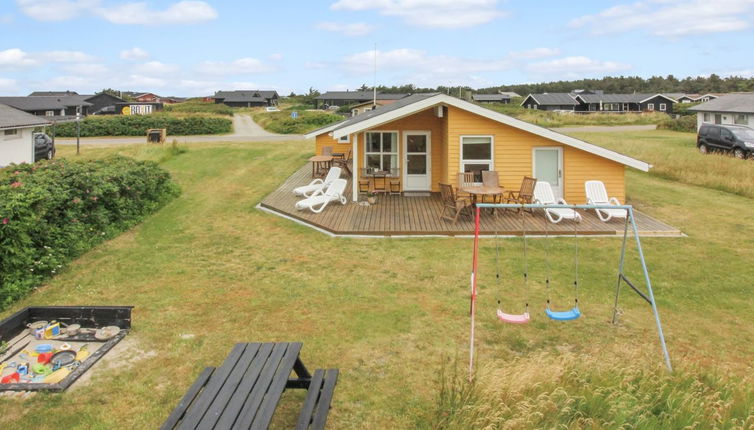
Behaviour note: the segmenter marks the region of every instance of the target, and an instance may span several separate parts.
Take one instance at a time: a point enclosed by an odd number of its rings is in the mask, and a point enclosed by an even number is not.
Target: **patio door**
[[[404,146],[405,166],[403,182],[404,184],[403,191],[429,191],[431,188],[431,145],[430,132],[414,131],[404,132]]]
[[[562,148],[558,147],[539,147],[533,149],[533,176],[540,182],[548,182],[552,188],[555,198],[563,198],[563,176],[562,167],[563,163],[562,156]]]

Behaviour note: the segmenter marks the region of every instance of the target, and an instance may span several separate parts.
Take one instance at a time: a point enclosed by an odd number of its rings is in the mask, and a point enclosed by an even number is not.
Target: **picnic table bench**
[[[237,343],[220,368],[206,367],[189,389],[160,429],[267,429],[271,421],[279,401],[286,388],[307,389],[307,394],[295,429],[300,430],[324,428],[338,375],[338,369],[317,369],[312,376],[299,357],[302,343]],[[292,371],[297,377],[291,378]]]

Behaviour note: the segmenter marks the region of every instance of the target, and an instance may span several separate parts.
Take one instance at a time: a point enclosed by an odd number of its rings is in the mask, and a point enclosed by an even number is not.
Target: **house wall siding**
[[[6,166],[12,163],[20,164],[21,163],[33,163],[33,147],[32,140],[33,128],[18,129],[18,134],[13,136],[5,136],[4,131],[0,129],[0,167]]]
[[[563,147],[563,163],[564,197],[569,203],[578,204],[586,203],[584,184],[585,180],[596,179],[604,181],[610,196],[614,196],[624,202],[625,198],[624,165],[620,164],[572,147],[566,146],[516,128],[452,107],[448,111],[448,167],[449,182],[457,187],[457,174],[460,170],[460,140],[462,135],[492,135],[494,139],[494,160],[495,168],[499,173],[501,185],[508,190],[519,190],[523,176],[532,176],[532,151],[534,147]]]

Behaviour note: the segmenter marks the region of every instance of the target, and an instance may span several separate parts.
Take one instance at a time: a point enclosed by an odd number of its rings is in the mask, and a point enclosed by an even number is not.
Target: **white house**
[[[33,132],[36,127],[45,126],[51,123],[43,117],[32,115],[6,105],[0,104],[0,167],[6,166],[12,163],[32,163],[34,160],[34,153]]]
[[[747,93],[745,94],[731,94],[722,96],[716,99],[713,99],[694,107],[690,108],[689,111],[697,112],[697,130],[705,123],[745,125],[754,128],[754,93]]]

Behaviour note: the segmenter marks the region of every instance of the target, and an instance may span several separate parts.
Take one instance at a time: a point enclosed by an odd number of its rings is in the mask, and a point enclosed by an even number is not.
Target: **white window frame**
[[[350,143],[350,135],[346,135],[341,137],[336,141],[340,144],[346,144]]]
[[[746,114],[734,114],[733,123],[737,125],[748,125],[748,118]],[[741,122],[739,122],[739,118],[741,118]]]
[[[45,116],[50,117],[55,116],[55,112],[52,110],[48,110],[46,111],[45,112]]]
[[[465,172],[465,164],[488,164],[490,172],[495,170],[494,155],[495,157],[495,139],[494,135],[461,135],[459,138],[459,172]],[[464,138],[489,138],[491,147],[490,150],[490,159],[486,160],[464,160],[463,155],[463,144]]]
[[[648,103],[647,106],[648,111],[653,111],[655,110],[654,105],[654,103]]]
[[[665,103],[660,103],[659,106],[659,110],[663,112],[666,111],[667,107],[667,104]]]
[[[627,103],[622,103],[622,111],[628,111],[629,109],[629,104]]]
[[[396,165],[391,168],[398,169],[400,175],[401,158],[400,155],[400,143],[401,133],[397,130],[370,130],[365,132],[364,133],[364,144],[363,165],[366,170],[368,167],[367,161],[368,155],[380,154],[380,169],[384,169],[382,156],[387,155],[395,155]],[[384,134],[391,133],[395,134],[396,139],[395,142],[395,152],[368,152],[368,133],[377,133]],[[382,136],[380,139],[380,146],[383,150]]]
[[[19,129],[5,129],[3,132],[3,136],[4,140],[8,140],[19,139],[23,136],[22,135],[19,131]]]
[[[711,121],[711,114],[708,112],[704,112],[702,118],[702,122],[706,123],[710,123]]]

